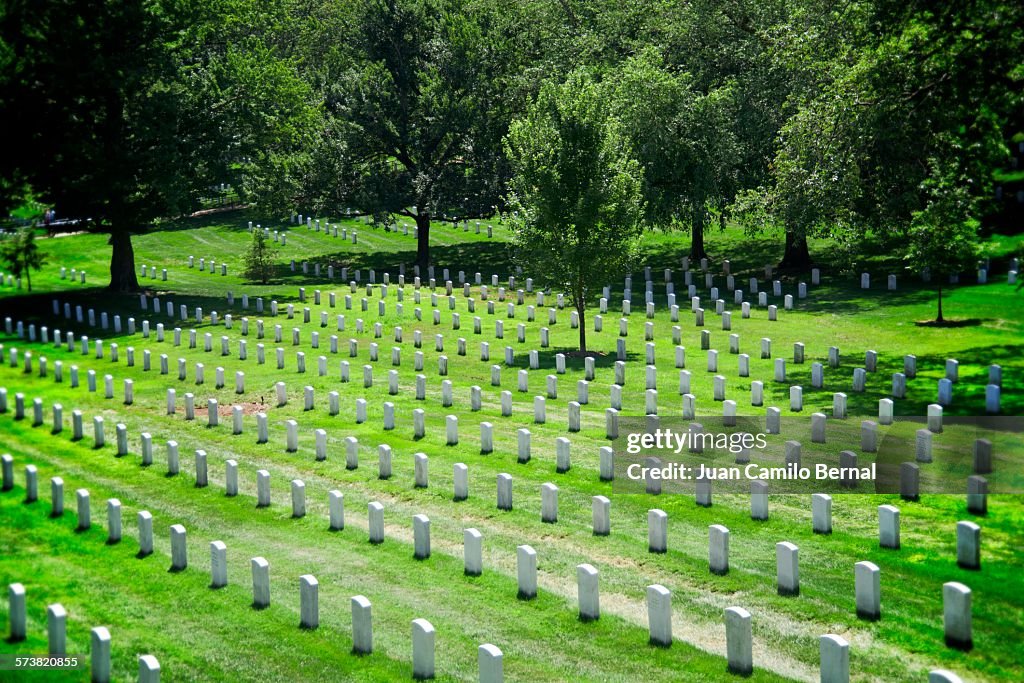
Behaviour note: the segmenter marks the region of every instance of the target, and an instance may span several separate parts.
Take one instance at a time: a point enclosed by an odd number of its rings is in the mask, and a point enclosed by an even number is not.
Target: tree
[[[19,278],[24,275],[27,281],[27,289],[31,293],[31,270],[40,270],[45,261],[45,257],[39,252],[34,231],[29,227],[17,231],[13,237],[9,237],[4,241],[0,255],[7,268],[14,277]]]
[[[967,215],[978,216],[992,194],[991,172],[1006,155],[1005,134],[1024,106],[1019,55],[1024,46],[1024,36],[1019,29],[1024,13],[1020,4],[975,0],[945,5],[921,1],[882,2],[813,5],[802,11],[817,29],[799,31],[800,23],[778,28],[772,55],[781,68],[792,74],[787,118],[780,128],[767,176],[738,198],[735,213],[747,219],[748,227],[779,226],[786,230],[786,250],[781,266],[804,267],[809,264],[807,236],[874,236],[903,244],[925,216],[933,216],[942,204],[934,190],[950,186],[950,178],[959,178],[968,192],[956,199],[968,201]]]
[[[849,23],[847,14],[857,3],[803,3],[786,1],[716,0],[692,0],[681,13],[674,7],[657,20],[667,46],[662,51],[666,62],[681,71],[692,74],[692,86],[695,91],[710,94],[726,88],[731,106],[726,121],[734,138],[738,157],[734,162],[735,186],[726,190],[725,197],[730,201],[736,191],[770,185],[772,163],[778,149],[780,129],[794,112],[801,93],[817,91],[821,46],[843,45],[842,32]],[[719,206],[719,220],[734,213],[732,209]],[[800,244],[787,233],[787,256],[790,252],[790,243]],[[812,58],[808,59],[800,51],[809,52]]]
[[[860,182],[864,151],[857,138],[859,131],[858,81],[855,69],[837,80],[804,104],[782,127],[779,146],[771,170],[771,183],[739,193],[732,211],[752,230],[776,226],[785,230],[786,247],[780,268],[802,269],[811,265],[807,237],[838,233],[858,220],[853,211],[861,191]]]
[[[511,116],[501,75],[509,71],[501,44],[485,33],[487,24],[481,7],[462,0],[358,0],[342,20],[339,66],[324,94],[329,115],[323,145],[337,157],[338,170],[327,196],[331,203],[346,203],[374,216],[397,214],[413,218],[417,226],[417,263],[423,268],[430,262],[429,243],[431,221],[443,217],[473,218],[493,215],[507,171],[501,153],[501,140]],[[328,22],[323,40],[336,41],[335,29]]]
[[[274,259],[277,251],[267,242],[263,229],[255,228],[252,233],[252,238],[245,254],[243,276],[249,279],[258,280],[265,285],[274,272]]]
[[[193,212],[211,187],[227,181],[239,187],[242,159],[275,149],[274,139],[295,137],[296,113],[307,110],[302,84],[272,44],[271,19],[285,0],[263,3],[252,0],[217,0],[199,4],[172,0],[126,0],[122,2],[20,1],[7,3],[0,18],[0,45],[6,59],[0,61],[0,107],[6,115],[5,133],[24,144],[24,153],[5,155],[0,170],[0,190],[30,187],[64,216],[81,218],[86,229],[111,235],[110,289],[123,292],[138,289],[131,236],[159,220]]]
[[[675,73],[664,67],[659,56],[652,50],[645,50],[641,55],[626,61],[622,67],[606,76],[615,114],[621,121],[644,171],[648,222],[657,225],[682,225],[689,228],[691,235],[690,257],[698,260],[705,257],[704,234],[712,209],[723,210],[735,193],[740,151],[733,129],[734,107],[731,90],[727,85],[705,94],[694,91],[690,75]]]
[[[609,114],[607,98],[601,87],[583,72],[575,72],[562,84],[546,83],[524,117],[513,121],[504,146],[514,173],[507,196],[517,258],[541,282],[565,290],[579,315],[579,349],[586,353],[586,304],[590,293],[623,273],[632,260],[645,209],[642,196],[643,176],[639,163],[634,159],[621,123]]]
[[[943,281],[949,276],[971,269],[977,264],[978,248],[977,223],[970,218],[972,202],[965,185],[960,178],[956,182],[932,183],[930,200],[923,210],[915,213],[909,231],[905,258],[910,268],[919,273],[927,270],[931,280],[937,283],[937,310],[936,323],[943,323],[942,291]]]
[[[956,3],[931,3],[920,0],[876,3],[874,22],[882,38],[864,59],[870,65],[864,76],[868,86],[861,101],[865,129],[860,142],[870,161],[862,171],[862,196],[857,209],[869,229],[892,234],[894,241],[902,239],[905,231],[919,222],[921,211],[934,212],[936,187],[950,187],[952,177],[961,178],[969,206],[968,215],[982,216],[994,193],[992,171],[1007,160],[1006,138],[1019,128],[1024,107],[1024,74],[1019,56],[1024,48],[1024,5],[993,0],[968,0]]]

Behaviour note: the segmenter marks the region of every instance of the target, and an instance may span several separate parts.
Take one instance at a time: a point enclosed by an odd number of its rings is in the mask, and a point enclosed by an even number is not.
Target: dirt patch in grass
[[[218,403],[218,416],[230,417],[234,406],[241,406],[243,410],[243,415],[253,415],[259,413],[268,413],[275,405],[269,402],[249,401],[239,401],[228,404]],[[208,409],[205,404],[201,406],[196,405],[195,412],[198,415],[207,415]]]

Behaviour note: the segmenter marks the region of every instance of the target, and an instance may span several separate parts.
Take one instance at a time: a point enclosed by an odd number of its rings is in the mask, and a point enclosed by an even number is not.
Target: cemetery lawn
[[[503,650],[506,680],[713,680],[727,677],[722,610],[738,604],[753,614],[755,680],[818,680],[818,636],[834,632],[849,640],[854,680],[921,681],[932,668],[949,668],[968,680],[1023,680],[1024,580],[1019,570],[1024,509],[1020,496],[990,495],[986,517],[968,514],[962,492],[904,501],[892,494],[833,495],[834,532],[827,537],[811,533],[810,494],[771,495],[768,522],[751,521],[748,496],[715,494],[713,508],[697,507],[691,496],[622,495],[597,477],[615,355],[622,282],[615,283],[602,333],[593,332],[596,301],[585,320],[590,348],[601,352],[579,433],[566,432],[567,406],[584,374],[582,358],[569,357],[543,425],[533,421],[533,397],[545,394],[544,376],[555,373],[555,353],[573,351],[578,336],[561,310],[526,392],[516,391],[516,370],[527,368],[554,295],[528,324],[523,306],[508,320],[503,302],[489,315],[475,285],[476,313],[468,313],[456,273],[499,275],[504,286],[510,273],[506,228],[495,223],[494,238],[435,223],[431,237],[439,284],[442,268],[450,268],[462,329],[453,331],[443,285],[438,287],[441,325],[433,325],[428,287],[422,289],[423,322],[415,321],[411,265],[400,318],[392,284],[386,316],[377,318],[376,288],[366,313],[359,308],[371,268],[397,282],[397,264],[415,257],[414,238],[347,220],[338,224],[358,231],[358,245],[236,211],[190,219],[133,239],[137,264],[169,270],[168,280],[140,280],[162,300],[204,309],[202,326],[140,311],[138,298],[102,291],[109,254],[105,236],[85,235],[39,240],[50,262],[33,280],[32,295],[0,287],[2,316],[68,330],[119,345],[119,363],[4,334],[0,386],[7,387],[10,407],[0,418],[1,451],[14,455],[17,487],[0,495],[0,583],[25,583],[29,608],[28,642],[0,642],[0,652],[41,653],[46,649],[46,605],[58,601],[68,609],[68,653],[87,653],[90,627],[110,627],[115,680],[134,678],[138,654],[156,654],[167,680],[399,680],[411,677],[410,620],[422,616],[437,629],[437,671],[439,680],[476,680],[476,646],[489,641]],[[790,310],[771,323],[760,307],[744,320],[725,292],[752,376],[741,378],[712,305],[705,318],[728,390],[743,414],[763,419],[765,407],[749,407],[750,380],[765,381],[765,406],[778,406],[789,417],[789,384],[804,385],[804,415],[832,411],[832,392],[847,392],[850,426],[874,418],[906,353],[917,355],[918,374],[896,405],[896,416],[924,415],[949,357],[961,362],[948,416],[983,414],[989,364],[1003,365],[1002,415],[1020,415],[1024,402],[1024,294],[1006,283],[1006,264],[1020,240],[996,236],[989,245],[993,268],[988,285],[976,285],[972,274],[944,293],[945,314],[962,325],[945,328],[915,325],[934,317],[935,294],[870,246],[862,269],[872,273],[871,291],[829,265],[834,244],[813,244],[824,279]],[[681,291],[685,235],[653,234],[643,244],[656,292],[655,341],[662,415],[680,415],[670,327],[680,324],[699,416],[721,415],[684,291],[679,295],[680,323],[669,321],[661,272],[670,267]],[[715,264],[729,257],[740,288],[781,256],[781,240],[728,230],[707,236]],[[249,220],[289,232],[275,280],[265,287],[239,278]],[[964,654],[943,644],[941,584],[959,580],[973,590],[974,650]],[[79,326],[51,316],[51,298],[153,323],[150,340]],[[644,414],[643,306],[634,304],[630,328],[623,416]],[[867,559],[881,567],[883,617],[877,622],[860,621],[854,613],[853,564]],[[655,582],[672,590],[674,644],[670,649],[648,646],[645,589]],[[585,561],[600,570],[601,620],[584,624],[577,619],[575,566]],[[775,542],[790,541],[800,546],[801,596],[780,598],[775,589]],[[353,656],[349,599],[361,593],[373,603],[374,654]],[[957,568],[955,523],[968,518],[982,526],[982,570]],[[538,550],[540,595],[533,601],[516,600],[516,545]],[[309,573],[320,581],[320,629],[299,630],[298,576]],[[1024,453],[1010,436],[994,444],[996,474],[1019,489]],[[292,258],[363,270],[358,291],[288,265]],[[272,606],[252,610],[248,560],[257,555],[270,561]],[[717,577],[708,571],[709,524],[730,529],[730,573]],[[878,548],[877,505],[897,505],[902,518],[902,549]],[[462,530],[477,527],[484,534],[484,575],[463,576]],[[669,513],[668,554],[647,553],[647,510],[655,506]],[[168,526],[181,523],[188,530],[189,570],[170,574]],[[209,589],[209,541],[227,544],[229,586]],[[971,453],[971,431],[954,427],[935,437],[936,456]],[[421,513],[431,518],[432,557],[412,559],[412,515]],[[44,426],[12,420],[15,392],[45,401]],[[135,515],[141,509],[154,514],[155,554],[138,560]],[[49,359],[46,380],[6,363],[12,346]],[[123,504],[124,538],[118,545],[105,545],[106,499]],[[611,498],[611,536],[591,534],[591,497]],[[782,436],[801,440],[809,462],[834,459],[838,446],[810,444],[809,425]],[[869,348],[878,352],[878,372],[869,374],[865,393],[850,391],[851,375]],[[346,529],[328,532],[327,495],[331,488],[345,493]],[[366,505],[384,503],[387,541],[368,544]],[[422,329],[426,401],[414,399],[414,329]],[[74,491],[82,487],[92,494],[92,529],[76,533]],[[841,348],[842,366],[826,370],[822,389],[810,389],[811,362],[825,362],[830,345]],[[558,523],[540,522],[540,484],[559,486]],[[787,383],[772,382],[773,361],[757,353],[762,337],[772,338],[773,355],[789,360]],[[495,477],[512,474],[515,510],[495,510]],[[49,519],[49,480],[56,475],[65,480],[65,515]],[[470,467],[470,499],[452,502],[453,464]],[[307,515],[292,520],[289,481],[305,481]],[[210,486],[195,488],[193,452],[200,447],[209,455]],[[273,505],[255,507],[255,473],[270,471]],[[412,454],[429,455],[430,488],[414,489]],[[24,504],[24,465],[39,467],[39,502]],[[572,441],[572,470],[555,473],[555,438]],[[224,496],[224,460],[238,460],[240,496]],[[165,441],[179,442],[181,474],[165,477]],[[393,449],[393,478],[377,479],[377,445]],[[516,463],[516,431],[532,432],[532,460]],[[114,424],[128,425],[130,455],[115,458]],[[495,453],[481,455],[479,421],[494,424]],[[246,405],[245,434],[231,435],[230,405]],[[139,435],[153,434],[154,465],[140,467]],[[255,410],[269,414],[270,442],[256,445]],[[285,453],[285,421],[299,421],[299,451]],[[92,416],[104,416],[107,446],[92,449]],[[359,439],[359,469],[346,470],[344,439]],[[199,257],[229,263],[229,276],[198,271]],[[445,415],[459,416],[459,445],[445,445]],[[328,431],[328,460],[314,460],[314,430]],[[64,405],[64,432],[50,435],[50,405]],[[71,441],[71,409],[85,414],[85,439]],[[220,401],[220,427],[206,427],[206,398]],[[383,401],[395,403],[396,430],[381,430]],[[86,286],[59,279],[61,266],[88,272]],[[426,437],[413,439],[412,410],[426,411]],[[184,392],[196,395],[197,420],[184,421]],[[211,310],[234,315],[232,330],[208,322]],[[513,417],[501,417],[498,393],[512,391]],[[275,408],[274,382],[286,382],[289,405]],[[178,390],[177,416],[165,416],[167,387]],[[121,381],[134,380],[135,404],[122,405]],[[453,382],[454,406],[441,405],[441,379]],[[471,385],[483,388],[482,411],[469,410]],[[399,369],[400,392],[388,395],[387,371]],[[326,411],[328,391],[341,394],[339,416]],[[315,387],[315,410],[302,410],[305,385]],[[234,371],[245,371],[246,394],[234,395]],[[103,374],[114,375],[114,399],[103,399]],[[367,422],[354,420],[357,397],[367,399]],[[792,364],[793,343],[805,343],[806,363]],[[338,382],[339,361],[351,362],[351,383]],[[142,371],[141,348],[153,349],[153,371]],[[194,362],[206,364],[206,384],[193,383]],[[786,294],[811,276],[782,277]],[[214,366],[225,366],[225,388],[214,389]],[[66,374],[78,364],[82,386],[72,390]],[[491,386],[491,364],[502,365],[501,388]],[[504,346],[516,348],[515,368],[504,367]],[[188,360],[188,381],[177,380],[177,358]],[[362,365],[372,364],[374,385],[364,390]],[[96,394],[85,389],[88,368],[99,376]],[[317,355],[328,356],[328,376],[317,377]],[[266,320],[266,339],[255,340],[254,319]],[[296,374],[296,350],[306,352],[306,374]],[[53,363],[64,361],[64,383],[53,382]],[[231,337],[230,358],[219,355],[221,334]],[[255,363],[257,342],[267,345],[267,364]],[[248,339],[249,359],[238,360],[238,339]],[[276,370],[274,349],[285,348],[285,370]],[[479,341],[490,342],[490,362],[480,362]],[[441,353],[450,360],[446,379],[436,373]],[[888,273],[899,275],[899,290],[884,290]],[[174,326],[184,329],[182,347],[170,344]],[[136,367],[125,366],[126,347],[136,347]],[[199,331],[198,349],[188,349],[188,329]],[[401,346],[401,367],[391,366],[391,347]],[[160,353],[169,356],[170,374],[159,375]],[[157,322],[166,324],[167,341],[154,340]],[[526,344],[515,341],[518,323],[527,324]],[[642,267],[634,275],[634,295],[643,291]],[[494,339],[495,320],[504,320],[505,339]],[[242,315],[250,317],[249,337],[239,336]],[[328,353],[331,334],[339,335],[339,354]],[[358,339],[358,357],[348,358],[349,338]],[[483,319],[483,335],[473,335],[473,315]],[[455,353],[459,336],[467,338],[467,356]],[[267,302],[264,316],[253,311],[257,295]],[[291,346],[291,328],[301,330],[301,347]],[[213,353],[202,351],[206,332],[213,334]],[[282,304],[276,319],[268,313],[271,298]],[[273,342],[274,324],[284,328],[283,343]],[[380,361],[368,360],[373,342],[380,345]],[[444,334],[444,352],[435,351],[434,334]],[[395,324],[405,330],[402,344],[391,337]],[[346,315],[346,331],[334,329],[338,314]],[[23,680],[68,680],[67,675],[40,676]],[[302,306],[312,308],[311,323],[302,323]],[[320,349],[309,347],[312,332],[320,333]],[[241,294],[250,295],[250,311],[241,311]],[[323,290],[322,305],[313,305],[313,289]]]

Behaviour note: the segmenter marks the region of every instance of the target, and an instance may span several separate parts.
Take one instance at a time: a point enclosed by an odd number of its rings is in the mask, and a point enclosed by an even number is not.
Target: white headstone
[[[849,643],[840,636],[833,634],[822,635],[819,641],[820,661],[820,683],[849,683]]]
[[[881,618],[880,568],[872,562],[862,561],[855,564],[855,595],[856,613],[859,618],[873,621]]]
[[[317,579],[312,575],[308,575],[299,576],[300,594],[300,628],[309,629],[316,629],[319,625],[319,606],[318,591],[319,585]]]
[[[427,620],[418,618],[412,621],[413,663],[413,678],[419,680],[433,679],[435,675],[435,629]]]
[[[517,562],[518,598],[526,600],[536,597],[537,591],[537,555],[535,550],[528,545],[520,545],[517,549]]]
[[[744,676],[750,675],[753,670],[751,617],[748,611],[739,607],[730,607],[725,609],[727,664],[728,670],[732,673]]]
[[[777,586],[778,595],[789,596],[795,596],[799,594],[798,547],[790,542],[781,542],[776,544]]]
[[[972,635],[971,604],[971,590],[960,582],[948,582],[943,585],[944,622],[945,640],[947,646],[962,650],[970,650],[973,645]]]

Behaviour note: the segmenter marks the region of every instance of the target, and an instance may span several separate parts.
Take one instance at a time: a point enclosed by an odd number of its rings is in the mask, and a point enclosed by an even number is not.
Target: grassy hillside
[[[491,316],[474,285],[475,314],[456,286],[457,332],[439,286],[440,325],[433,325],[429,289],[421,289],[423,321],[415,321],[411,265],[399,316],[394,283],[389,289],[386,316],[377,318],[378,287],[366,297],[368,269],[396,274],[416,254],[413,237],[343,221],[358,232],[358,244],[237,212],[198,218],[134,240],[138,264],[168,269],[168,282],[146,279],[152,294],[206,313],[202,325],[140,311],[138,297],[113,297],[101,289],[109,249],[101,236],[79,235],[41,241],[50,263],[33,281],[34,294],[0,289],[4,316],[105,340],[105,358],[4,335],[0,386],[8,388],[10,411],[0,417],[3,450],[14,455],[18,487],[0,495],[0,581],[26,584],[30,619],[27,643],[0,643],[0,652],[44,652],[46,604],[59,601],[69,610],[68,653],[87,651],[89,627],[110,626],[117,679],[133,678],[138,653],[160,658],[166,680],[392,680],[411,676],[410,620],[422,616],[437,628],[437,670],[441,680],[475,680],[477,645],[491,641],[504,651],[507,680],[706,680],[725,676],[723,608],[740,604],[753,614],[755,680],[817,680],[818,635],[836,632],[851,642],[851,669],[856,680],[920,680],[930,668],[950,668],[970,680],[1014,680],[1024,676],[1018,650],[1024,604],[1020,564],[1021,497],[991,495],[986,518],[968,514],[964,494],[924,494],[918,503],[869,492],[834,496],[834,534],[812,534],[809,493],[771,495],[769,522],[751,522],[748,496],[715,493],[713,508],[698,507],[688,495],[631,495],[597,477],[621,314],[614,294],[600,334],[587,313],[588,342],[601,352],[578,434],[566,432],[568,407],[584,374],[583,359],[570,357],[543,424],[534,423],[533,402],[555,370],[555,353],[572,351],[577,338],[565,309],[547,326],[552,294],[530,323],[521,305],[510,320],[500,302]],[[831,416],[833,391],[849,394],[849,426],[874,418],[905,353],[917,354],[918,374],[896,405],[897,416],[924,415],[949,357],[961,361],[949,416],[981,414],[989,363],[1003,365],[1003,414],[1017,416],[1024,401],[1023,302],[998,267],[984,286],[967,277],[947,294],[947,315],[970,322],[950,329],[914,325],[933,316],[933,294],[880,255],[866,260],[874,285],[868,292],[828,263],[835,245],[819,244],[824,282],[773,323],[759,307],[745,320],[717,275],[752,375],[738,378],[726,333],[708,303],[705,324],[739,413],[762,420],[767,405],[789,411],[789,384],[804,385],[804,410],[786,422],[781,439],[800,439],[807,462],[835,462],[839,442],[812,445],[806,415],[819,410]],[[679,291],[686,236],[655,234],[644,243],[659,308],[653,321],[662,419],[682,414],[661,270],[672,266]],[[436,273],[499,275],[503,285],[512,274],[502,226],[489,238],[470,229],[434,228]],[[274,282],[264,287],[239,278],[249,220],[289,232]],[[728,232],[711,235],[711,253],[730,259],[740,287],[778,257],[779,241]],[[942,631],[942,583],[956,580],[973,589],[975,649],[966,654],[944,646]],[[682,338],[700,418],[721,415],[685,291],[679,295]],[[50,316],[53,299],[152,322],[150,339],[89,328]],[[644,415],[644,344],[641,305],[630,316],[623,417]],[[655,582],[672,589],[675,642],[668,650],[647,645],[645,587]],[[853,564],[866,559],[882,568],[882,620],[860,621],[854,613]],[[602,618],[594,624],[577,620],[575,566],[585,561],[600,570]],[[774,544],[786,540],[800,545],[801,595],[787,598],[776,593]],[[352,656],[349,599],[359,593],[373,602],[375,654]],[[956,567],[956,521],[974,519],[983,528],[981,572]],[[994,482],[1019,489],[1022,457],[1018,432],[996,440]],[[535,601],[516,600],[516,546],[527,543],[538,551],[540,595]],[[307,572],[320,581],[321,629],[299,630],[298,577]],[[707,570],[709,524],[723,524],[731,530],[730,574],[716,577]],[[272,606],[263,612],[251,609],[249,559],[264,556],[271,564]],[[878,548],[876,507],[884,503],[901,507],[902,549]],[[472,526],[484,533],[484,576],[462,575],[462,531]],[[969,453],[974,431],[953,426],[935,437],[936,462]],[[647,553],[647,510],[656,507],[669,513],[668,554]],[[168,526],[179,523],[188,528],[189,570],[170,574]],[[208,542],[221,539],[228,546],[228,588],[210,590]],[[433,557],[413,560],[411,517],[417,513],[431,518]],[[141,509],[153,513],[157,552],[137,560],[135,514]],[[105,546],[105,501],[115,496],[124,506],[124,541]],[[15,392],[45,401],[44,426],[12,419]],[[528,368],[527,351],[539,347],[539,327],[550,326],[551,340],[523,393],[516,389],[516,370]],[[598,538],[591,533],[591,498],[610,497],[612,535]],[[367,542],[367,503],[383,502],[388,539],[379,546]],[[11,347],[48,358],[49,377],[8,365]],[[549,481],[560,487],[558,523],[540,521],[540,486]],[[75,532],[74,491],[83,486],[91,493],[93,529]],[[811,362],[825,362],[830,345],[841,348],[842,365],[826,371],[823,389],[810,389]],[[345,493],[346,530],[328,531],[327,490]],[[852,373],[870,348],[879,353],[864,394],[851,392]],[[67,511],[62,519],[49,519],[49,477],[63,477]],[[774,356],[789,359],[787,383],[772,382],[773,359],[760,359],[759,339],[771,337]],[[512,473],[515,509],[495,509],[495,479]],[[24,465],[40,468],[40,502],[24,505]],[[453,464],[469,466],[469,500],[452,501]],[[290,480],[306,482],[307,516],[291,518]],[[270,472],[273,505],[256,509],[256,472]],[[572,470],[555,471],[555,438],[571,439]],[[413,453],[429,456],[430,487],[414,488]],[[208,453],[210,485],[195,488],[193,451]],[[224,496],[225,460],[238,461],[240,496]],[[506,344],[516,349],[515,367],[501,369],[501,387],[491,386],[491,365],[502,363]],[[182,472],[166,477],[165,442],[178,441]],[[516,463],[517,428],[532,433],[531,462]],[[393,449],[393,477],[378,479],[378,445]],[[480,454],[480,421],[494,424],[495,452]],[[115,423],[127,425],[130,455],[115,458]],[[359,439],[359,468],[346,470],[344,438]],[[269,442],[256,444],[255,410],[269,414]],[[229,276],[198,271],[199,257],[229,263]],[[154,465],[140,467],[142,432],[153,435]],[[230,405],[246,405],[243,435],[232,435]],[[93,449],[92,417],[104,417],[107,446]],[[71,441],[71,409],[85,414],[85,439]],[[285,452],[286,420],[299,423],[298,451]],[[327,431],[328,459],[315,461],[314,429]],[[64,432],[51,435],[50,405],[64,405]],[[356,294],[340,281],[340,267],[362,270]],[[459,444],[446,446],[445,416],[459,417]],[[59,279],[60,266],[87,271],[86,286]],[[765,406],[750,407],[750,381],[765,381]],[[414,370],[413,330],[422,330],[423,373]],[[206,398],[221,404],[220,426],[207,427]],[[426,436],[413,438],[412,410],[425,410]],[[196,395],[197,420],[184,420],[184,393]],[[394,404],[397,429],[382,430],[385,401]],[[167,386],[178,391],[177,415],[165,415]],[[499,392],[512,391],[513,416],[501,416]],[[287,383],[288,405],[276,407],[274,382]],[[122,405],[123,379],[134,381],[135,403]],[[441,405],[443,379],[453,382],[453,406]],[[303,386],[314,388],[315,410],[303,411]],[[806,344],[806,363],[792,364],[794,342]],[[234,371],[245,371],[246,394],[234,394]],[[426,400],[415,398],[415,375],[426,375]],[[482,410],[470,410],[469,391],[482,387]],[[340,393],[340,414],[328,414],[329,391]],[[114,399],[103,398],[103,375],[114,376]],[[888,272],[899,272],[900,290],[884,291]],[[356,398],[367,400],[367,421],[356,422]],[[399,392],[389,395],[387,372],[399,372]],[[153,370],[142,371],[142,348],[152,349]],[[80,368],[81,387],[68,386],[70,365]],[[98,374],[98,392],[87,391],[86,370]],[[205,384],[195,385],[194,363],[205,364]],[[373,366],[373,387],[363,388],[363,365]],[[351,382],[338,381],[341,361],[351,365]],[[168,354],[171,374],[159,375],[159,354]],[[306,374],[296,373],[296,351],[306,353]],[[276,370],[274,348],[285,349],[285,370]],[[183,346],[172,346],[172,327],[183,327]],[[217,366],[225,368],[226,387],[213,386]],[[266,339],[256,340],[255,319],[266,321]],[[177,380],[178,358],[187,360],[187,380]],[[221,334],[230,338],[230,356],[219,355]],[[440,355],[448,357],[448,377],[437,376]],[[54,383],[53,366],[64,362],[64,382]],[[490,342],[490,361],[480,361],[480,341]],[[267,364],[257,365],[256,344],[266,346]],[[319,355],[327,356],[328,375],[317,377]],[[334,284],[325,280],[328,261],[339,269]],[[391,365],[391,347],[401,347],[401,366]],[[255,296],[267,301],[265,315],[255,315]],[[515,341],[518,323],[526,324],[526,344]],[[136,348],[136,367],[125,365],[128,346]],[[495,339],[495,320],[504,320],[505,339]],[[213,334],[213,352],[203,352],[203,334]],[[248,342],[248,360],[238,359],[239,340]],[[191,328],[198,331],[198,349],[187,348]],[[369,360],[370,343],[380,344],[379,361]],[[459,336],[468,340],[465,357],[455,351]],[[634,295],[644,291],[640,271],[634,275]],[[328,339],[339,336],[339,354],[330,354]],[[796,278],[786,278],[784,292],[796,294]],[[444,334],[444,352],[435,351],[434,334]],[[482,318],[482,335],[473,334],[473,315]],[[155,340],[157,322],[166,327],[165,342]],[[109,360],[110,343],[119,344],[119,361]],[[270,317],[269,300],[282,304],[277,318]],[[250,318],[249,336],[241,336],[241,317]],[[300,346],[291,346],[291,328],[300,329]],[[357,357],[348,356],[348,339],[357,339]],[[276,324],[283,326],[283,343],[273,342]],[[335,330],[338,314],[346,316],[346,331]],[[313,275],[313,262],[325,264],[321,279]]]

